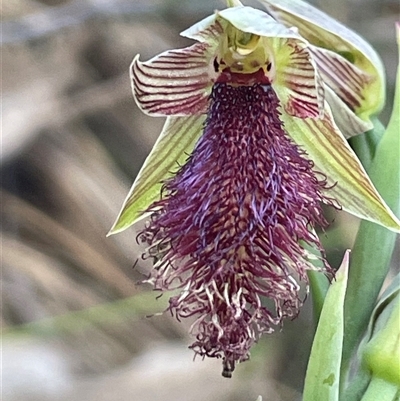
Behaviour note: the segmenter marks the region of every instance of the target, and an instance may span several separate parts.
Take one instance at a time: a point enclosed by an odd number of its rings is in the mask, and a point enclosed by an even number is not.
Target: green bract
[[[336,275],[336,279],[329,288],[322,310],[313,344],[307,369],[303,397],[303,401],[312,401],[316,400],[331,401],[339,401],[339,389],[341,358],[341,353],[343,341],[344,319],[344,301],[347,283],[349,260],[349,251],[347,251],[344,258],[341,266]]]
[[[363,360],[366,368],[370,371],[372,375],[380,378],[397,386],[400,392],[400,292],[400,288],[398,287],[387,305],[383,305],[384,309],[376,318],[376,322],[371,322],[373,326],[370,330],[372,332],[372,336],[363,351]]]

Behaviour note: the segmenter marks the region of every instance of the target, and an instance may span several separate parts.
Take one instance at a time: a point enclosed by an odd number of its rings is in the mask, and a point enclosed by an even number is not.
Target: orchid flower
[[[367,44],[344,27],[318,11],[318,24],[303,11],[311,8],[296,0],[294,9],[290,10],[289,2],[261,1],[274,16],[232,0],[227,9],[216,12],[185,31],[181,34],[198,42],[190,47],[167,51],[143,63],[137,55],[131,65],[132,90],[137,104],[142,111],[153,116],[168,116],[164,127],[134,184],[110,233],[120,232],[140,219],[147,217],[146,225],[137,238],[147,246],[144,257],[155,257],[154,268],[148,280],[158,291],[177,290],[178,294],[170,298],[169,309],[178,319],[191,317],[195,320],[190,330],[195,339],[191,347],[197,355],[223,358],[223,376],[230,376],[237,363],[248,359],[250,346],[264,333],[269,333],[287,317],[296,317],[302,302],[300,282],[307,284],[307,270],[317,270],[312,261],[317,257],[301,245],[306,243],[317,251],[324,265],[323,271],[332,277],[334,272],[327,262],[315,228],[327,226],[320,204],[324,203],[398,231],[400,224],[374,187],[345,138],[371,129],[370,116],[380,109],[384,84],[375,53]]]

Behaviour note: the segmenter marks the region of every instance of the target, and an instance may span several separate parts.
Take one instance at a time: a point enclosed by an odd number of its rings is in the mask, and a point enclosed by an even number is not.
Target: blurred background
[[[111,237],[106,236],[139,169],[163,125],[163,119],[147,117],[138,110],[131,96],[128,67],[137,52],[145,60],[164,50],[191,44],[178,33],[225,3],[214,0],[7,0],[2,3],[2,123],[3,133],[1,158],[2,284],[2,396],[6,401],[117,401],[121,400],[142,401],[158,400],[173,401],[254,401],[260,393],[265,401],[286,401],[299,399],[313,331],[310,299],[305,305],[298,319],[285,325],[285,330],[265,338],[253,348],[251,361],[240,365],[231,380],[221,378],[221,361],[194,359],[187,334],[188,322],[178,323],[167,315],[157,315],[166,307],[167,297],[159,298],[147,286],[138,284],[149,267],[137,260],[141,253],[136,244],[135,228]],[[318,0],[318,6],[359,32],[374,45],[384,61],[388,77],[388,106],[381,116],[386,123],[391,109],[397,57],[394,29],[399,10],[398,0]],[[343,212],[330,217],[335,220],[323,238],[332,265],[337,267],[345,249],[352,245],[359,221]]]

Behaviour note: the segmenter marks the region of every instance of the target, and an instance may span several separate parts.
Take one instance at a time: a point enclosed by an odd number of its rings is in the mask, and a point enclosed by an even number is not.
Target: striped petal
[[[179,166],[179,165],[184,164],[188,156],[192,151],[202,131],[205,116],[178,117],[168,117],[159,137],[152,150],[141,169],[135,181],[109,234],[114,234],[124,230],[140,219],[144,217],[143,212],[150,204],[159,198],[163,180],[172,176]]]
[[[319,78],[314,61],[306,45],[297,40],[289,39],[273,39],[271,41],[275,63],[276,75],[272,83],[286,112],[290,115],[302,118],[322,118],[324,110],[324,88],[322,82]]]
[[[147,114],[155,116],[164,116],[171,115],[180,116],[205,113],[212,85],[212,81],[215,74],[212,67],[212,61],[215,51],[215,46],[207,43],[196,43],[195,45],[182,49],[166,51],[146,62],[139,61],[139,56],[136,56],[131,65],[130,72],[132,83],[132,88],[136,102],[141,110]]]
[[[343,57],[329,50],[324,49],[311,46],[310,48],[319,71],[326,85],[330,87],[348,107],[362,117],[362,113],[366,112],[365,120],[370,115],[369,111],[376,108],[376,97],[369,94],[370,90],[370,86],[375,78],[351,63]]]
[[[358,68],[373,78],[368,89],[365,93],[369,97],[365,100],[369,107],[362,111],[368,116],[378,112],[383,108],[385,97],[385,75],[382,63],[378,55],[375,51],[367,42],[354,32],[316,8],[301,0],[257,0],[262,3],[273,16],[287,27],[296,27],[300,35],[314,45],[322,48],[331,50],[347,59]]]
[[[359,217],[382,225],[391,230],[400,232],[400,223],[394,214],[390,210],[373,185],[361,164],[334,122],[329,108],[326,104],[324,119],[301,119],[291,117],[284,113],[282,115],[286,130],[296,143],[306,150],[310,159],[314,161],[316,170],[326,175],[328,181],[333,187],[328,190],[328,195],[337,200],[345,210]]]

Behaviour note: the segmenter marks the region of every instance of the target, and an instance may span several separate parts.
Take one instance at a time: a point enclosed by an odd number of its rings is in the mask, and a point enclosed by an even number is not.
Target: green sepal
[[[327,183],[332,186],[326,191],[326,195],[336,200],[344,210],[356,216],[379,224],[393,231],[400,232],[400,222],[390,209],[374,186],[357,157],[337,127],[334,121],[328,105],[326,105],[324,119],[298,118],[289,116],[283,112],[281,117],[284,123],[287,132],[297,144],[301,146],[307,152],[308,156],[315,164],[315,170],[324,174],[327,178]],[[388,184],[396,185],[394,181],[388,178]]]
[[[184,164],[186,160],[191,153],[202,131],[203,123],[205,119],[205,115],[195,115],[187,117],[168,117],[161,133],[151,152],[147,158],[136,179],[127,197],[117,218],[108,235],[115,234],[126,229],[140,219],[146,216],[144,213],[149,206],[155,201],[160,198],[162,185],[163,181],[170,177],[176,172],[180,165]]]

